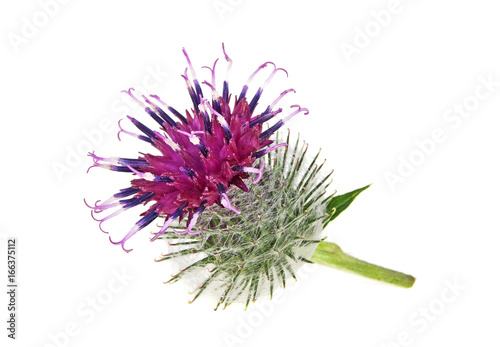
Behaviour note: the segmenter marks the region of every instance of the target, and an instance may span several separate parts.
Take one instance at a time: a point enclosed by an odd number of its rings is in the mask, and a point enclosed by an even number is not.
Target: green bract
[[[172,231],[162,237],[168,240],[174,251],[161,257],[159,261],[190,255],[193,262],[171,278],[169,282],[172,283],[201,268],[210,270],[202,271],[198,288],[194,295],[193,301],[209,287],[220,292],[220,298],[217,308],[222,303],[225,307],[236,300],[245,301],[246,305],[261,295],[268,294],[272,297],[274,288],[278,285],[284,287],[288,278],[295,278],[295,273],[301,263],[308,262],[317,244],[321,241],[320,236],[322,230],[331,217],[326,210],[328,199],[324,197],[327,181],[331,173],[325,176],[320,175],[324,163],[317,165],[318,153],[310,163],[306,164],[307,145],[298,141],[290,148],[287,135],[287,146],[268,155],[266,168],[259,183],[251,186],[249,193],[240,192],[237,188],[227,191],[232,203],[241,210],[241,215],[222,208],[211,208],[198,219],[197,228],[202,229],[201,233],[196,235],[178,234]]]
[[[324,164],[317,165],[318,154],[307,164],[307,145],[298,140],[290,147],[289,133],[286,139],[287,146],[269,154],[262,179],[258,184],[252,185],[248,193],[235,189],[228,190],[228,195],[233,204],[241,210],[240,214],[214,205],[198,218],[196,235],[180,234],[186,227],[180,224],[160,237],[168,240],[172,252],[161,256],[157,262],[176,258],[181,270],[165,283],[174,283],[182,279],[188,279],[195,282],[192,302],[205,292],[216,293],[219,298],[215,308],[225,307],[236,301],[245,302],[245,307],[260,296],[268,295],[272,298],[274,289],[278,286],[284,287],[290,278],[296,279],[296,271],[303,263],[315,263],[353,272],[378,280],[404,287],[411,287],[415,279],[411,276],[361,261],[344,253],[337,245],[322,240],[321,233],[325,226],[343,212],[367,186],[339,196],[332,195],[325,197],[327,182],[333,171],[323,176],[321,170]]]

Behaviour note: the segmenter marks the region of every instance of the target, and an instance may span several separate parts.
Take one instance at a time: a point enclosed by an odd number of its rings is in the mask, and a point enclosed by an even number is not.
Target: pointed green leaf
[[[334,196],[326,202],[327,204],[327,213],[330,214],[329,218],[325,221],[325,226],[339,215],[346,209],[348,208],[353,201],[359,194],[371,185],[368,185],[364,187],[350,192],[342,195]]]

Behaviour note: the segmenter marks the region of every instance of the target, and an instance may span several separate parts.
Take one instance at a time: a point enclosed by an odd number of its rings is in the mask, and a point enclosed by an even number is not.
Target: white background
[[[500,89],[498,85],[475,107],[475,90],[487,93],[479,78],[500,82],[499,9],[494,1],[402,1],[394,8],[390,1],[174,1],[71,1],[46,10],[52,15],[43,15],[43,1],[3,2],[0,11],[2,33],[0,74],[1,150],[1,283],[6,283],[6,236],[18,237],[18,340],[6,339],[5,323],[0,324],[2,346],[50,346],[159,345],[250,346],[278,344],[292,346],[445,346],[498,345],[499,308],[498,235]],[[413,289],[400,289],[318,266],[273,304],[265,306],[265,315],[255,305],[245,312],[237,304],[223,311],[213,312],[214,301],[204,300],[188,305],[189,296],[181,284],[164,285],[171,272],[168,264],[152,262],[166,247],[160,242],[148,242],[152,225],[129,242],[136,249],[128,254],[111,244],[92,219],[82,200],[104,199],[126,184],[128,177],[96,168],[85,174],[91,158],[70,154],[85,147],[85,132],[96,132],[104,119],[111,120],[111,130],[101,134],[93,147],[100,156],[134,156],[141,147],[132,139],[116,140],[117,121],[130,113],[147,123],[147,115],[125,104],[121,90],[146,84],[180,111],[191,106],[181,75],[186,65],[181,49],[186,46],[201,79],[209,79],[208,70],[200,68],[222,57],[222,41],[234,62],[230,83],[235,94],[258,65],[269,60],[288,70],[289,78],[279,73],[262,97],[261,108],[283,90],[292,87],[298,92],[285,101],[310,108],[310,115],[295,118],[287,125],[306,139],[314,150],[321,148],[328,167],[335,169],[333,187],[341,193],[373,183],[341,217],[327,227],[325,234],[351,254],[372,262],[412,274],[418,278]],[[140,211],[134,211],[105,225],[115,238],[129,230]],[[441,130],[445,137],[422,158],[416,141],[429,141],[435,129]],[[442,118],[454,105],[468,102],[474,107],[466,119]],[[402,160],[417,163],[411,173],[408,168],[392,190],[386,176],[400,174]],[[383,26],[376,24],[374,14],[389,10],[394,10]],[[7,321],[7,295],[1,295],[0,321]],[[87,300],[97,297],[110,303],[91,309]],[[357,44],[360,48],[348,57],[341,47]],[[218,69],[219,83],[225,75],[225,61],[220,59]],[[123,283],[115,282],[116,272],[128,275]],[[109,285],[121,289],[109,297]],[[68,169],[61,174],[53,169],[62,165]],[[363,42],[360,31],[371,34]],[[455,282],[455,292],[448,289]]]

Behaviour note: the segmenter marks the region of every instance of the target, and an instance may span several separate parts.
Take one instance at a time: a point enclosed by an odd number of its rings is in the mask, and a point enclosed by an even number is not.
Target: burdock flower
[[[311,161],[307,157],[307,145],[300,146],[298,139],[293,149],[289,147],[289,134],[283,143],[276,132],[291,118],[300,113],[308,114],[308,110],[295,104],[284,117],[280,117],[283,110],[276,107],[280,100],[294,89],[285,90],[262,111],[256,112],[258,103],[265,87],[281,69],[269,61],[261,65],[251,74],[238,96],[231,96],[227,79],[232,63],[223,46],[223,51],[227,66],[226,78],[222,84],[222,95],[217,91],[216,72],[217,59],[211,68],[211,81],[199,82],[192,64],[185,50],[188,67],[183,76],[194,107],[183,115],[156,95],[137,95],[133,89],[125,91],[160,127],[155,131],[135,118],[127,117],[138,130],[139,134],[124,129],[120,120],[118,137],[125,134],[149,143],[155,150],[155,154],[141,153],[138,158],[105,158],[89,152],[94,161],[93,166],[134,175],[130,186],[122,189],[104,202],[98,201],[91,208],[93,218],[98,221],[101,229],[104,222],[133,207],[142,206],[141,217],[121,240],[109,240],[114,244],[119,244],[127,252],[125,244],[131,237],[157,219],[164,221],[151,239],[169,240],[170,251],[157,258],[157,263],[173,259],[180,263],[179,270],[167,283],[190,279],[195,284],[193,302],[203,293],[212,292],[218,294],[217,307],[225,307],[236,301],[243,301],[246,305],[263,295],[272,296],[276,286],[284,287],[289,278],[296,278],[297,269],[304,263],[314,263],[350,271],[366,277],[408,288],[414,284],[414,277],[362,261],[344,253],[336,244],[325,241],[322,232],[327,225],[341,214],[367,186],[341,195],[332,194],[325,197],[329,174],[325,175],[321,171],[323,164],[317,165],[318,153]],[[267,66],[273,67],[268,76],[252,97],[247,99],[248,85]],[[210,90],[210,100],[204,96],[201,85],[206,85]],[[95,215],[109,211],[105,217],[98,219]]]
[[[92,210],[92,217],[99,222],[100,230],[104,222],[133,207],[143,207],[141,217],[121,240],[109,240],[114,244],[119,244],[127,252],[133,250],[125,248],[125,242],[159,217],[166,218],[160,229],[152,238],[151,242],[163,235],[175,220],[181,221],[187,218],[184,230],[174,229],[177,234],[197,234],[202,230],[193,228],[206,207],[216,204],[234,214],[239,214],[238,206],[233,206],[227,192],[234,187],[248,193],[247,178],[251,178],[254,185],[261,179],[265,163],[262,156],[286,144],[274,142],[270,137],[290,119],[300,113],[308,114],[308,110],[296,105],[283,117],[279,117],[284,110],[275,107],[282,97],[295,90],[287,89],[262,111],[256,112],[258,103],[265,87],[278,72],[288,73],[271,62],[263,63],[253,72],[237,96],[230,95],[228,77],[233,62],[222,47],[227,66],[226,77],[222,85],[222,93],[218,93],[216,81],[217,59],[211,68],[211,80],[200,83],[187,52],[183,49],[188,67],[183,75],[193,106],[183,114],[155,95],[136,95],[133,88],[125,91],[157,124],[156,131],[135,118],[127,116],[128,120],[138,129],[139,134],[126,130],[120,120],[118,137],[125,134],[149,143],[154,149],[154,153],[141,153],[137,158],[101,157],[93,153],[89,153],[95,163],[91,166],[134,175],[129,186],[122,189],[104,202],[98,201],[92,206],[87,204]],[[256,75],[269,65],[272,69],[263,84],[251,98],[247,98],[248,87]],[[210,100],[203,93],[202,84],[210,90]],[[97,218],[96,214],[110,211],[105,217]]]

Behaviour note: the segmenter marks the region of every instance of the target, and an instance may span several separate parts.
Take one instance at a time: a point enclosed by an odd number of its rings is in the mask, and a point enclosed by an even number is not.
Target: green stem
[[[340,247],[333,243],[322,241],[317,247],[311,259],[315,263],[355,273],[365,277],[407,288],[411,288],[415,282],[415,278],[413,276],[409,275],[365,262],[344,253]]]

